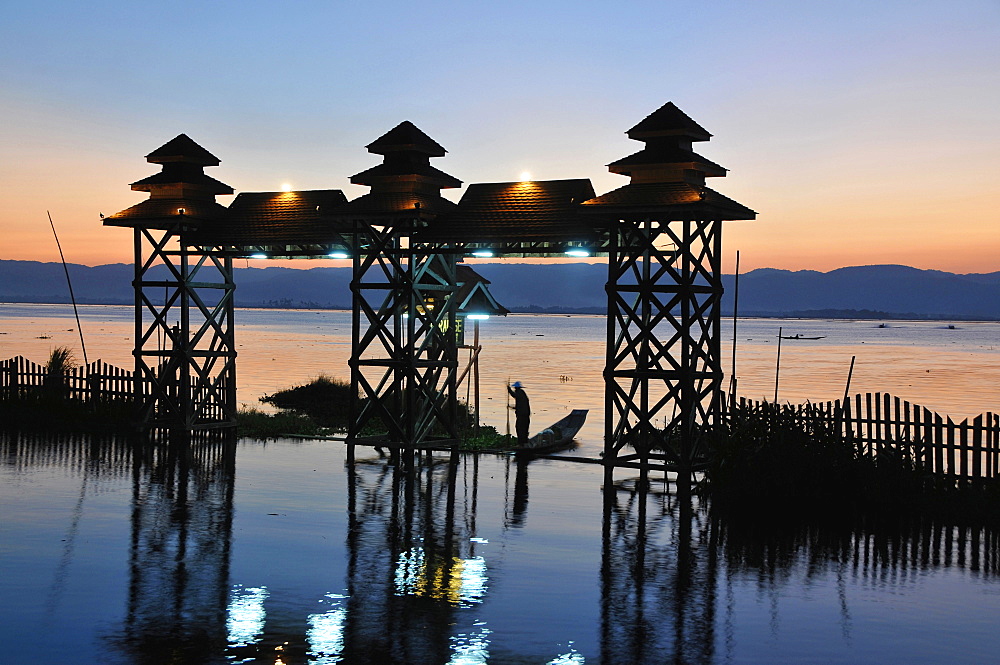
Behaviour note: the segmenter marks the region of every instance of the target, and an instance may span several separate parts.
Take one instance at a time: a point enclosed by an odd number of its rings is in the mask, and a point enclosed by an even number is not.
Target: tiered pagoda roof
[[[629,138],[646,143],[643,149],[608,165],[610,172],[631,177],[629,184],[598,197],[582,202],[587,211],[618,216],[628,214],[667,215],[667,219],[697,218],[729,220],[754,219],[757,213],[705,186],[705,177],[725,177],[726,169],[694,152],[691,147],[693,142],[708,141],[712,135],[669,101],[626,132]]]
[[[227,209],[215,202],[215,196],[233,194],[233,188],[205,174],[204,167],[218,165],[220,160],[183,133],[145,156],[148,162],[161,165],[161,172],[130,184],[132,190],[149,192],[150,198],[143,202],[106,218],[103,224],[115,226],[139,226],[160,227],[176,223],[181,218],[194,224],[204,221],[221,219],[227,215]]]
[[[461,181],[429,164],[430,157],[443,157],[446,153],[444,148],[409,121],[404,121],[368,145],[369,152],[383,156],[383,163],[354,175],[349,179],[353,183],[372,187],[369,193],[351,201],[335,213],[340,216],[397,216],[401,213],[417,211],[419,215],[437,215],[450,211],[456,204],[440,196],[441,189],[461,187]]]

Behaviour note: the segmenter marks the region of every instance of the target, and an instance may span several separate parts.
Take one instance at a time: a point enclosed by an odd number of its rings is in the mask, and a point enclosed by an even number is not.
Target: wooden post
[[[775,375],[774,403],[777,404],[778,400],[779,375],[780,369],[781,338],[782,336],[782,327],[779,327],[779,332],[777,346],[776,368]]]
[[[480,422],[480,379],[479,364],[480,342],[480,324],[478,318],[474,324],[474,352],[475,354],[473,372],[474,408],[475,427],[478,429]]]

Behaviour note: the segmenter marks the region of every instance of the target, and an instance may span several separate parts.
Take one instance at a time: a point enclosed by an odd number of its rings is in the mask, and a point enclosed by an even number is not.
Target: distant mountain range
[[[959,274],[894,265],[846,267],[828,272],[758,269],[739,276],[739,313],[744,316],[783,316],[829,318],[918,318],[981,320],[1000,320],[1000,272],[984,274]],[[605,286],[607,269],[604,264],[530,264],[500,263],[475,265],[474,269],[492,283],[490,289],[499,302],[515,312],[602,313],[606,305]],[[350,308],[350,268],[236,268],[236,304],[243,307]],[[66,303],[70,301],[62,264],[0,259],[0,302]],[[127,263],[92,267],[70,264],[69,269],[78,303],[131,304],[133,267]],[[733,313],[734,275],[725,275],[724,314]]]

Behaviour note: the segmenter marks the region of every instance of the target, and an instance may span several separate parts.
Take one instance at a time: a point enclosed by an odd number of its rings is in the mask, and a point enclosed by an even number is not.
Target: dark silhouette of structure
[[[366,146],[384,162],[350,178],[372,191],[349,202],[339,190],[240,194],[228,209],[215,203],[214,197],[232,190],[202,173],[219,160],[182,134],[146,158],[163,166],[163,172],[133,184],[133,189],[151,192],[150,200],[105,219],[105,224],[132,227],[136,237],[136,368],[145,381],[135,384],[145,426],[190,429],[231,426],[234,407],[235,354],[232,331],[232,257],[352,257],[353,317],[351,377],[355,398],[348,444],[378,444],[408,455],[421,448],[453,448],[457,440],[457,265],[463,257],[608,256],[605,464],[609,474],[618,466],[689,472],[700,464],[702,439],[720,417],[722,374],[719,336],[722,221],[755,218],[755,212],[704,186],[706,177],[725,176],[725,169],[692,151],[691,143],[710,139],[710,134],[670,102],[627,131],[629,137],[646,144],[642,150],[609,165],[610,171],[631,177],[630,184],[598,197],[587,179],[470,184],[457,205],[440,196],[441,189],[459,187],[462,182],[430,165],[430,157],[442,157],[446,150],[410,122],[404,122]],[[168,266],[172,279],[158,282],[142,277],[157,262]],[[212,281],[200,277],[209,268],[218,276]]]

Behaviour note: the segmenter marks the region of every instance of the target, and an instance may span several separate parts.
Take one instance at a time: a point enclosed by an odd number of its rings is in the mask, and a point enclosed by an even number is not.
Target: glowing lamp
[[[336,259],[347,259],[351,257],[347,252],[341,251],[333,251],[328,254],[328,257]]]
[[[589,257],[590,255],[589,250],[582,248],[574,248],[564,251],[565,255],[572,257]]]
[[[472,256],[479,258],[490,258],[494,256],[494,252],[490,250],[484,250],[476,250],[472,252]]]
[[[249,258],[254,259],[265,259],[269,258],[267,254],[263,253],[256,253],[250,255]]]
[[[470,320],[486,320],[490,318],[488,314],[469,314],[466,318]]]

